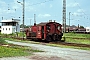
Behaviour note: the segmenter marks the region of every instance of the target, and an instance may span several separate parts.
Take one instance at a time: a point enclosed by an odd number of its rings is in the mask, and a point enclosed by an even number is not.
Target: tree
[[[82,26],[80,26],[80,28],[85,28]]]
[[[29,26],[24,25],[24,28],[29,28]],[[23,28],[23,24],[22,25],[21,23],[20,28]]]
[[[25,28],[29,28],[29,26],[25,26]]]
[[[23,28],[23,24],[22,25],[21,23],[20,28]]]

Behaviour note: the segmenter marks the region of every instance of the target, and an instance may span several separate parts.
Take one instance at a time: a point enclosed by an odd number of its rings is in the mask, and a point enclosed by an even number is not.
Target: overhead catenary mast
[[[65,33],[66,31],[66,0],[63,0],[63,12],[62,10],[63,14],[62,21],[62,28],[63,26],[62,31],[63,32]]]

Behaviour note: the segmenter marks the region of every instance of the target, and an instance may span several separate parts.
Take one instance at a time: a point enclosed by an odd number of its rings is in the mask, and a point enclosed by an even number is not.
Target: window
[[[4,31],[4,28],[3,29]]]
[[[48,25],[47,28],[47,30],[50,30],[50,25]]]
[[[58,26],[57,29],[60,30],[60,26]]]
[[[9,29],[10,31],[10,28]]]
[[[57,30],[60,32],[61,32],[61,26],[59,26],[61,25],[57,26]]]
[[[2,26],[16,26],[16,22],[4,22],[3,21]]]
[[[6,29],[7,31],[7,28]]]

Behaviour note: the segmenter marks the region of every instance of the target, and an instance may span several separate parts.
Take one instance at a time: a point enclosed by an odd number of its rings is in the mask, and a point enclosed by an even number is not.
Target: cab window
[[[60,26],[58,26],[57,29],[60,30]]]
[[[49,24],[47,27],[47,30],[50,30],[51,29]]]

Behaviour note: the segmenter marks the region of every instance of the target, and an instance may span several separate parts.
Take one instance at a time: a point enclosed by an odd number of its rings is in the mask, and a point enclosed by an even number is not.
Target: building
[[[73,25],[69,27],[66,27],[66,31],[68,32],[72,32],[81,33],[87,33],[86,28],[80,28],[76,26]]]
[[[90,27],[86,27],[86,32],[90,32]]]
[[[66,27],[66,32],[71,32],[79,30],[78,29],[78,27],[74,25],[71,26],[69,27],[70,26]]]
[[[2,24],[1,29],[1,33],[4,34],[11,34],[16,32],[20,32],[20,23],[19,25],[20,20],[18,19],[12,19],[8,20],[2,20],[1,22]]]

